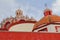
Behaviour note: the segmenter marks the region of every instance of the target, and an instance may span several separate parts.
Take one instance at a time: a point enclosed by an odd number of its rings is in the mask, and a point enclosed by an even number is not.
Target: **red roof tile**
[[[57,22],[60,22],[60,16],[53,15],[49,15],[44,17],[35,24],[33,30],[37,28],[38,28],[38,26],[45,24]]]

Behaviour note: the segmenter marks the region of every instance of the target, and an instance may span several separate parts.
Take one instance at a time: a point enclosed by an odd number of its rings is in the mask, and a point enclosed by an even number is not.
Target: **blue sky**
[[[60,11],[60,0],[0,0],[0,22],[4,19],[11,16],[15,17],[15,13],[18,8],[19,10],[19,8],[23,10],[24,15],[28,15],[29,17],[33,17],[37,20],[39,20],[44,16],[43,12],[45,8],[45,4],[49,5],[48,6],[48,8],[52,9],[54,15],[59,15],[60,16],[59,12],[60,13],[59,9]]]

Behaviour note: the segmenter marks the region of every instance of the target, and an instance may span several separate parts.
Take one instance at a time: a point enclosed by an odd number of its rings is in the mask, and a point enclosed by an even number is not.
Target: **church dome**
[[[44,17],[36,23],[35,24],[33,30],[35,30],[45,25],[55,23],[60,23],[60,16],[54,15],[49,15]]]
[[[23,13],[24,12],[20,9],[19,9],[17,10],[16,11],[16,17],[12,17],[12,15],[10,18],[6,19],[4,23],[2,23],[2,28],[0,30],[4,30],[3,29],[7,31],[17,31],[28,32],[32,32],[33,27],[36,22],[37,21],[33,18],[29,18],[28,16],[24,16]]]
[[[48,8],[47,7],[44,11],[44,17],[41,19],[36,23],[35,24],[33,30],[33,31],[42,27],[48,24],[56,23],[60,23],[60,16],[54,15],[52,15],[52,10],[51,10]]]

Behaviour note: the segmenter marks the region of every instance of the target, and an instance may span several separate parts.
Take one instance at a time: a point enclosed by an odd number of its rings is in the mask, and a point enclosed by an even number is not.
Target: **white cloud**
[[[59,15],[60,15],[60,0],[56,0],[52,5],[52,9],[54,14]]]

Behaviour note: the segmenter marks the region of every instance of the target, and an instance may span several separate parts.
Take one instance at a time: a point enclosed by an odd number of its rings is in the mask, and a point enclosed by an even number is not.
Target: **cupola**
[[[46,9],[44,11],[44,16],[52,15],[52,10],[47,7],[47,4],[45,4]]]
[[[52,15],[52,10],[48,9],[47,7],[44,11],[44,16]]]

